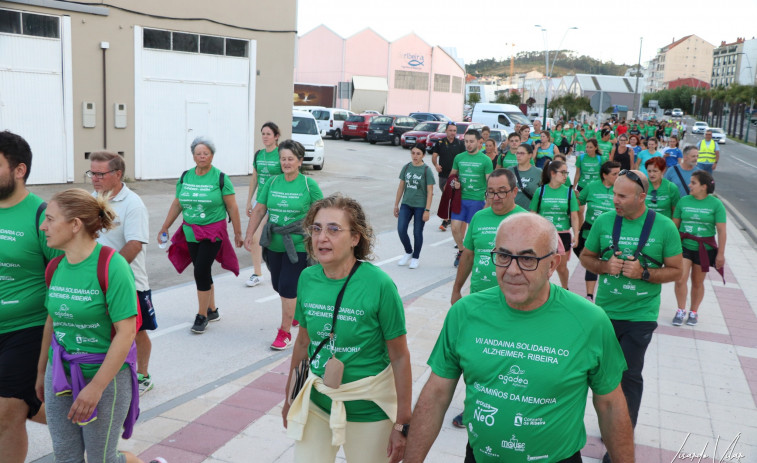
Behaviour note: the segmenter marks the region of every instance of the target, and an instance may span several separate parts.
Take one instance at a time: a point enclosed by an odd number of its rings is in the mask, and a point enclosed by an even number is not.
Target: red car
[[[343,140],[348,141],[353,138],[359,138],[366,139],[369,125],[372,118],[376,116],[376,114],[359,114],[349,116],[347,120],[344,123],[342,134]]]
[[[483,124],[479,123],[465,122],[458,122],[454,124],[457,126],[457,133],[456,138],[462,141],[466,131],[471,129],[480,130],[483,128]],[[436,142],[446,137],[446,125],[443,125],[441,132],[436,132],[429,134],[426,140],[427,152],[430,153],[432,148]]]
[[[438,121],[425,121],[427,122],[422,122],[413,128],[413,130],[405,133],[401,136],[401,146],[406,149],[409,149],[417,143],[426,143],[426,140],[429,134],[440,131],[443,133],[446,128],[446,122]]]

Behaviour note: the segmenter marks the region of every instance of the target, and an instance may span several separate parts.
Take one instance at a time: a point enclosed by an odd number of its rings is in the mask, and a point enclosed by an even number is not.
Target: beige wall
[[[256,64],[259,74],[256,79],[255,98],[255,122],[258,127],[268,120],[274,121],[282,128],[282,140],[291,134],[291,98],[293,86],[294,47],[296,31],[296,0],[218,0],[211,2],[180,0],[110,0],[111,4],[139,12],[172,17],[202,17],[229,24],[256,29],[293,31],[283,33],[257,32],[201,21],[159,19],[109,8],[109,16],[103,16],[0,1],[0,7],[26,11],[70,16],[72,25],[73,108],[75,181],[84,182],[83,172],[90,168],[83,153],[102,149],[104,143],[102,110],[107,111],[107,149],[114,151],[124,151],[128,177],[134,178],[134,105],[134,26],[192,32],[256,40]],[[96,128],[87,129],[82,127],[82,101],[95,101],[97,109]],[[127,104],[128,120],[126,129],[114,129],[113,104],[117,102]],[[111,47],[106,51],[107,75],[107,106],[103,108],[102,51],[99,44],[108,41]],[[256,130],[252,149],[263,147],[259,134]],[[98,7],[98,2],[88,2]]]
[[[665,65],[662,81],[667,82],[681,78],[693,77],[709,83],[712,72],[712,54],[714,49],[713,45],[693,34],[693,36],[668,51],[665,55],[664,65]]]

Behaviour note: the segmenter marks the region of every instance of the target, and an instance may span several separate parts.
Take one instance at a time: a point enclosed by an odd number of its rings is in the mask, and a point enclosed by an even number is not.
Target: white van
[[[338,108],[326,108],[324,109],[315,109],[310,111],[317,121],[320,133],[322,137],[330,136],[333,139],[340,139],[342,135],[343,127],[345,121],[354,114],[353,112]]]
[[[306,111],[293,110],[292,129],[292,139],[302,144],[305,149],[305,156],[303,161],[303,165],[311,165],[314,170],[322,170],[325,162],[324,142],[320,135],[317,123],[315,119],[311,113]]]
[[[508,104],[490,103],[479,103],[474,106],[472,117],[472,121],[486,125],[492,129],[497,129],[505,131],[508,135],[514,131],[516,124],[532,126],[531,122],[517,106]]]

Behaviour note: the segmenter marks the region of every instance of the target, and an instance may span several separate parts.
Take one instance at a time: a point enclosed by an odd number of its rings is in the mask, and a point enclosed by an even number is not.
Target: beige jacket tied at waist
[[[368,400],[377,404],[392,421],[396,421],[397,411],[397,398],[392,367],[390,363],[380,374],[341,385],[338,389],[334,389],[324,385],[322,378],[311,373],[305,382],[302,389],[291,405],[287,417],[287,435],[296,440],[301,440],[307,420],[309,408],[311,404],[310,397],[312,388],[315,387],[317,391],[328,396],[332,401],[329,424],[332,431],[332,446],[342,446],[345,441],[346,416],[345,401]]]

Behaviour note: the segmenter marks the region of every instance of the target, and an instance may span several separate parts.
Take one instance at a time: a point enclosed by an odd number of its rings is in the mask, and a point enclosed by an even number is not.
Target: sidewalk
[[[720,462],[731,443],[730,456],[734,462],[757,462],[757,308],[747,301],[757,300],[757,272],[751,263],[757,261],[757,254],[737,228],[729,222],[726,277],[724,285],[713,271],[707,280],[700,325],[673,327],[670,323],[675,305],[672,284],[664,285],[659,325],[646,356],[644,395],[635,437],[637,462],[652,463],[674,462],[678,450],[699,453],[707,443],[706,452]],[[166,405],[144,412],[132,439],[122,442],[121,448],[137,453],[146,461],[161,455],[170,463],[271,462],[290,462],[293,458],[293,442],[285,435],[280,414],[284,386],[289,367],[289,357],[287,353],[273,356]],[[425,363],[434,344],[448,308],[452,282],[448,279],[424,294],[411,294],[405,297],[408,339],[412,360],[414,400],[418,395],[431,371]],[[441,432],[427,460],[431,462],[463,462],[466,439],[465,431],[451,427],[451,418],[462,410],[463,388],[458,387]],[[589,399],[585,417],[588,441],[582,452],[584,462],[598,462],[604,452],[594,411]],[[574,256],[571,260],[571,289],[583,293],[583,272]],[[53,461],[48,457],[37,461]]]

